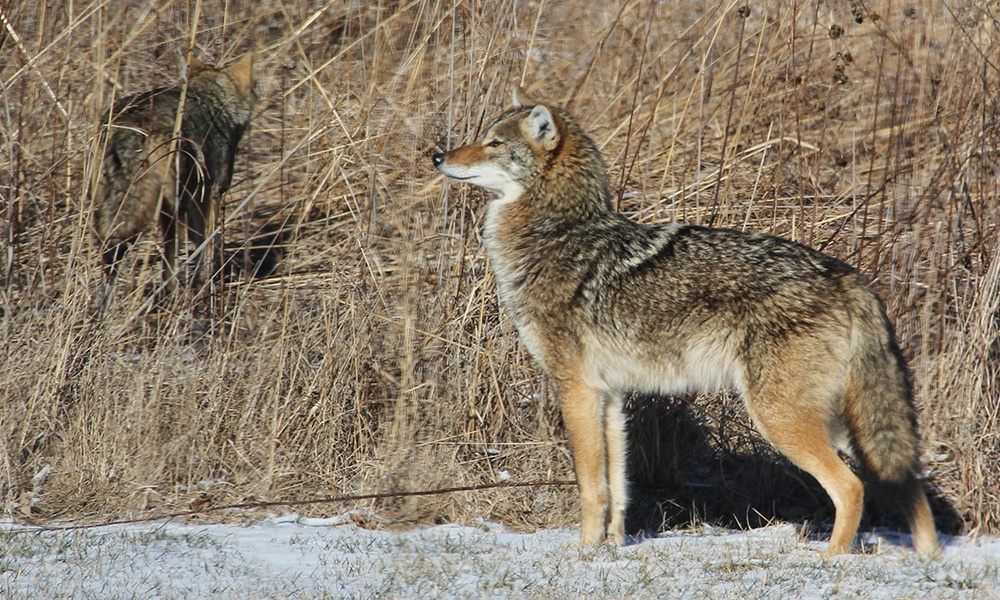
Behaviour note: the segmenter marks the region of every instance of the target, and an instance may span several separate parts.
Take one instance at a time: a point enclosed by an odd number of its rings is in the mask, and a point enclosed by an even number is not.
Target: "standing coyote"
[[[499,115],[479,142],[435,155],[432,162],[445,176],[493,191],[483,233],[500,295],[528,350],[554,379],[573,454],[582,507],[581,543],[624,543],[624,514],[627,502],[625,392],[667,394],[730,388],[741,393],[753,421],[764,437],[798,466],[815,477],[834,501],[836,516],[828,554],[849,552],[862,514],[864,485],[836,453],[850,448],[877,483],[891,491],[908,520],[916,550],[929,555],[937,550],[936,534],[929,503],[914,472],[918,462],[916,416],[908,373],[883,305],[857,271],[842,262],[797,243],[770,236],[678,224],[650,226],[633,222],[612,209],[605,168],[597,147],[565,111],[528,100],[516,89],[512,108]]]
[[[157,220],[162,231],[167,269],[163,276],[173,288],[179,220],[186,226],[190,240],[199,247],[215,228],[220,195],[228,189],[232,177],[237,146],[248,127],[251,114],[252,55],[248,54],[226,68],[216,68],[191,58],[178,141],[173,145],[176,118],[182,99],[182,86],[155,89],[123,98],[102,116],[101,144],[103,148],[102,173],[95,190],[94,227],[109,277],[113,279],[119,262],[130,245]]]

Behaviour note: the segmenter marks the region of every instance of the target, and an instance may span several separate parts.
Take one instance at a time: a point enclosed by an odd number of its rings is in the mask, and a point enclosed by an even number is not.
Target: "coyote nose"
[[[444,158],[444,154],[442,153],[438,153],[433,155],[432,159],[434,166],[438,166],[443,162]]]

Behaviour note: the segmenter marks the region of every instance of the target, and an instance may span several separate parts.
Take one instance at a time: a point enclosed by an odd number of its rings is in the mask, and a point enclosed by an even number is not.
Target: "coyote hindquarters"
[[[516,90],[514,106],[495,119],[479,142],[433,156],[435,165],[445,176],[492,190],[483,234],[500,295],[528,350],[554,378],[573,453],[582,506],[582,543],[624,542],[624,513],[627,502],[626,437],[622,398],[629,391],[665,394],[731,388],[741,393],[754,424],[773,445],[820,482],[835,503],[836,515],[829,553],[848,552],[858,528],[863,502],[863,484],[838,455],[837,449],[851,450],[879,486],[893,490],[920,552],[935,552],[936,534],[928,502],[917,478],[918,441],[911,387],[895,336],[881,303],[856,271],[838,260],[791,241],[768,236],[676,224],[653,227],[631,221],[611,208],[606,172],[596,146],[564,111],[524,100]]]
[[[248,126],[251,114],[252,55],[248,54],[228,67],[216,68],[192,59],[183,100],[183,113],[178,142],[173,144],[176,117],[182,101],[182,86],[155,89],[121,99],[101,118],[103,158],[94,197],[94,225],[96,237],[110,278],[114,279],[118,263],[136,238],[158,221],[163,236],[166,265],[165,278],[172,288],[177,248],[178,221],[184,225],[191,240],[199,247],[215,229],[220,195],[228,189],[233,173],[237,146]]]

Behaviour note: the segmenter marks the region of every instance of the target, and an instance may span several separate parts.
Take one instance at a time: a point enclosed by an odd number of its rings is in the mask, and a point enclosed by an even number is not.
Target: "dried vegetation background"
[[[199,506],[494,482],[504,470],[516,481],[570,478],[571,460],[550,386],[533,365],[496,301],[494,283],[477,234],[487,197],[479,191],[446,183],[430,166],[431,153],[472,140],[520,82],[535,96],[569,108],[603,149],[621,210],[646,223],[676,220],[769,232],[816,246],[860,268],[886,300],[914,373],[922,417],[927,476],[941,520],[975,532],[1000,531],[1000,248],[998,191],[1000,55],[997,3],[962,0],[693,2],[471,1],[138,1],[5,2],[0,7],[0,494],[5,517],[46,521],[142,517]],[[267,278],[238,277],[197,300],[182,295],[158,306],[153,300],[159,273],[155,242],[137,246],[107,311],[95,307],[103,277],[90,234],[89,198],[99,115],[116,97],[180,80],[182,53],[191,46],[202,61],[225,62],[255,48],[256,101],[252,129],[241,145],[234,184],[224,199],[224,238],[238,257],[243,240],[277,232],[284,260]],[[636,499],[630,527],[654,527],[709,519],[748,525],[773,518],[823,522],[831,514],[821,491],[765,448],[732,398],[634,399],[632,423]],[[573,524],[578,514],[573,488],[526,488],[378,502],[371,507],[402,520],[496,519],[526,527]],[[350,507],[320,506],[309,510],[331,513]]]

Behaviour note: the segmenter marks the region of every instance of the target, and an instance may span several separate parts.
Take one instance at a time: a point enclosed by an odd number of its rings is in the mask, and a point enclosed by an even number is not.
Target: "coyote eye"
[[[493,140],[487,144],[487,147],[494,148],[501,146],[503,142],[499,140]]]

